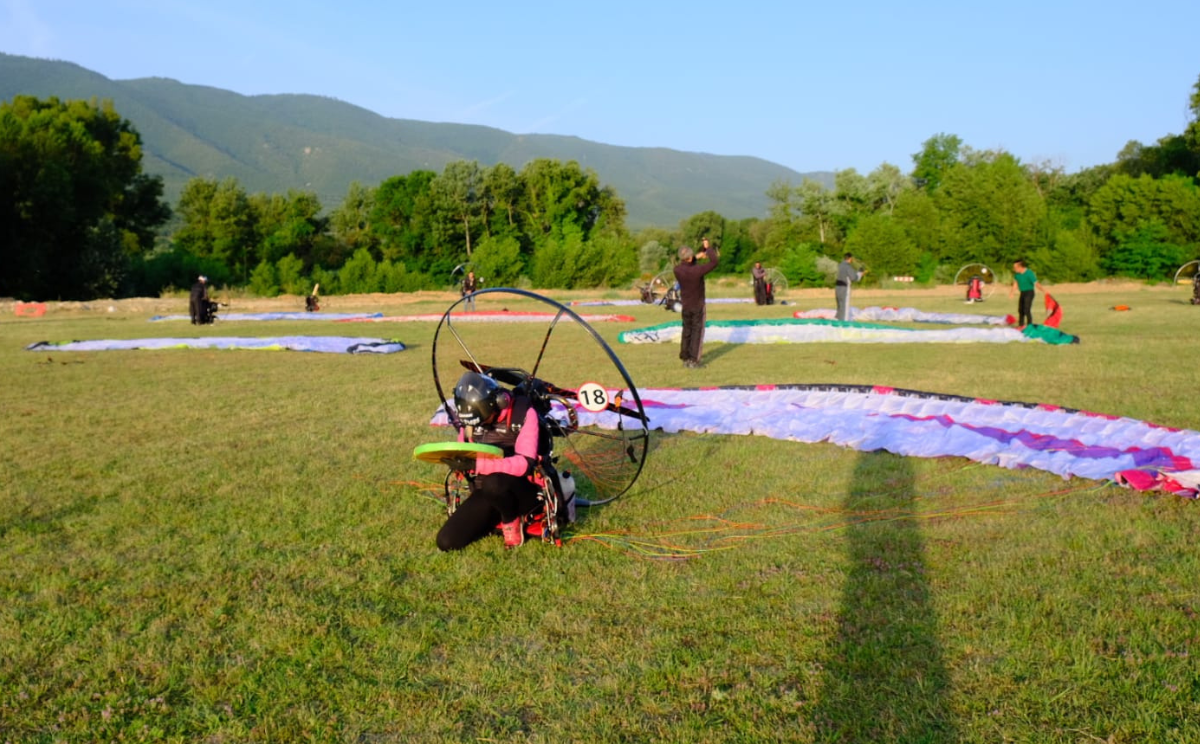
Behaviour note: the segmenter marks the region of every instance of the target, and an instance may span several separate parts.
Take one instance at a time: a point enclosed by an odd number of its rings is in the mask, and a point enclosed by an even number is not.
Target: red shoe
[[[507,522],[502,522],[500,526],[506,548],[513,548],[520,547],[524,542],[524,531],[521,518]]]

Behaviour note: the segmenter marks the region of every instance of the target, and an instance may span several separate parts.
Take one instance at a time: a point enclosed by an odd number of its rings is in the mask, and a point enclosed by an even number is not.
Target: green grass
[[[564,548],[532,544],[508,553],[492,538],[454,555],[439,554],[432,541],[444,513],[426,492],[438,469],[411,459],[413,446],[448,436],[427,426],[436,401],[429,368],[433,323],[350,328],[354,334],[398,336],[411,350],[380,357],[243,351],[26,352],[31,341],[193,334],[191,327],[148,324],[149,313],[51,311],[45,318],[0,320],[0,742],[110,741],[411,741],[1184,742],[1200,740],[1200,684],[1196,680],[1200,514],[1192,502],[1034,471],[1011,471],[955,459],[923,460],[752,437],[658,436],[639,485],[615,504],[585,512]],[[707,345],[705,370],[682,370],[674,346],[617,346],[616,335],[630,324],[597,323],[641,387],[803,382],[861,383],[1055,404],[1198,429],[1194,340],[1200,309],[1183,304],[1184,290],[1098,286],[1057,295],[1080,345]],[[857,295],[857,304],[915,305],[927,310],[964,311],[957,291]],[[270,323],[202,329],[205,335],[342,334],[323,323]],[[788,317],[793,306],[713,305],[711,318]],[[486,354],[537,331],[515,326],[498,331]],[[644,326],[674,318],[658,307],[628,307]],[[427,298],[387,313],[441,311],[448,299]],[[1016,305],[1001,296],[967,311],[1004,314]],[[370,299],[339,298],[337,311],[382,309]],[[800,308],[832,305],[832,292],[800,299]]]

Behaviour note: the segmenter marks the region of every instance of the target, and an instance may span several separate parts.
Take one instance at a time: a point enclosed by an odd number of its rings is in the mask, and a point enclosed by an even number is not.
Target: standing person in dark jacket
[[[853,257],[851,253],[846,253],[842,262],[838,264],[836,277],[835,296],[837,306],[836,319],[840,321],[850,321],[850,296],[852,283],[861,280],[865,271],[856,269],[852,263]]]
[[[768,295],[766,277],[766,270],[762,268],[761,262],[755,262],[752,272],[752,278],[756,305],[768,305]]]
[[[678,252],[680,263],[674,267],[674,274],[680,288],[682,309],[682,329],[680,357],[686,368],[698,368],[702,366],[701,362],[704,328],[706,318],[705,301],[705,276],[719,265],[719,253],[715,247],[709,245],[709,240],[705,237],[700,253],[696,254],[690,247],[682,246]],[[697,258],[707,258],[708,263],[698,263]]]
[[[189,309],[192,324],[207,324],[212,322],[211,312],[208,306],[209,302],[207,282],[207,276],[200,275],[191,288],[189,303]]]
[[[461,296],[467,298],[463,309],[469,311],[475,311],[475,298],[469,296],[479,290],[479,283],[473,271],[469,271],[462,281],[461,288]]]

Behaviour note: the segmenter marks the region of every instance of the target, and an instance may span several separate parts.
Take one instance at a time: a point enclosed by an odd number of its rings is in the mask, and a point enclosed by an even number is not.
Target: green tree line
[[[343,202],[326,215],[314,194],[292,191],[285,195],[247,194],[235,180],[192,179],[185,187],[176,210],[178,222],[170,237],[173,252],[208,263],[213,279],[247,286],[260,294],[295,293],[318,281],[327,292],[394,292],[446,286],[456,268],[465,263],[493,284],[531,283],[539,287],[560,288],[607,286],[628,282],[637,270],[636,250],[625,224],[625,206],[613,189],[602,185],[596,174],[571,161],[533,160],[518,172],[504,163],[482,168],[477,162],[453,161],[440,173],[420,170],[393,177],[372,188],[353,182]]]
[[[29,299],[149,295],[189,286],[199,272],[221,285],[243,287],[258,295],[303,294],[318,282],[324,293],[398,292],[447,287],[465,263],[489,284],[546,288],[619,287],[666,269],[677,247],[708,237],[722,248],[724,273],[744,273],[755,260],[782,269],[794,285],[825,285],[840,254],[850,251],[872,268],[872,276],[910,275],[923,282],[946,279],[964,263],[981,262],[1002,270],[1021,257],[1049,281],[1085,281],[1113,275],[1166,280],[1179,265],[1200,255],[1200,79],[1190,99],[1191,120],[1184,132],[1148,145],[1130,141],[1114,162],[1071,174],[1049,163],[1024,163],[1005,151],[974,150],[952,134],[938,133],[922,143],[908,172],[886,162],[865,176],[852,169],[836,171],[832,188],[815,181],[773,183],[766,193],[771,207],[764,217],[731,221],[712,211],[699,212],[672,228],[648,228],[631,235],[620,195],[575,161],[533,160],[518,170],[504,163],[451,162],[440,172],[417,170],[371,186],[353,182],[341,204],[327,211],[314,193],[248,194],[234,178],[189,180],[173,210],[162,201],[162,180],[141,173],[141,140],[135,128],[104,103],[18,97],[0,109],[0,295]]]
[[[1048,281],[1087,281],[1110,275],[1157,280],[1170,278],[1181,264],[1200,255],[1200,169],[1189,171],[1200,159],[1200,138],[1194,121],[1189,131],[1189,158],[1178,158],[1174,167],[1153,174],[1128,159],[1071,174],[1046,163],[1024,164],[1006,151],[974,151],[954,135],[936,134],[913,157],[915,167],[909,176],[887,163],[864,176],[852,169],[837,172],[832,189],[807,179],[798,186],[775,184],[769,192],[772,213],[759,230],[763,257],[785,267],[791,280],[811,281],[813,258],[850,252],[873,269],[874,276],[913,275],[919,282],[941,279],[966,263],[981,262],[1003,271],[1017,259],[1029,260]],[[1137,146],[1138,153],[1158,152],[1159,146]]]

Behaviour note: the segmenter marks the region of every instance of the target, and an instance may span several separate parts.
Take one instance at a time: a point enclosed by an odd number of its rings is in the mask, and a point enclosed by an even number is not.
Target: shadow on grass
[[[894,741],[936,743],[957,740],[948,705],[949,678],[943,664],[927,574],[923,539],[914,516],[914,478],[909,459],[878,452],[860,454],[844,508],[866,517],[848,528],[849,572],[843,590],[835,636],[823,666],[823,678],[813,720],[818,742]]]
[[[705,345],[702,350],[702,362],[706,365],[710,364],[719,358],[735,350],[739,345],[734,343],[714,343]]]
[[[55,509],[48,509],[30,502],[15,508],[13,514],[0,514],[0,539],[4,538],[12,531],[20,531],[32,535],[61,531],[63,520],[83,514],[89,514],[95,511],[99,499],[94,496],[83,498]]]

